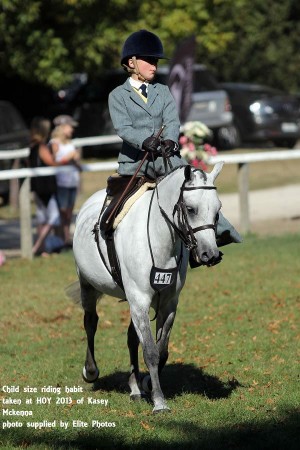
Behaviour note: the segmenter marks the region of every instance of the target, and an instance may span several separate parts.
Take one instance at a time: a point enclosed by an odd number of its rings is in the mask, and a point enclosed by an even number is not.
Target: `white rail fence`
[[[211,157],[208,163],[212,165],[219,161],[223,161],[227,164],[236,164],[238,168],[239,215],[240,221],[240,231],[244,234],[250,232],[249,197],[249,164],[265,161],[276,161],[294,159],[300,159],[300,149],[272,151],[253,153],[228,155],[224,154]],[[23,258],[32,259],[32,232],[30,194],[30,178],[37,176],[46,176],[69,170],[68,166],[63,167],[25,168],[0,171],[0,180],[24,179],[19,191],[20,229],[21,254]],[[102,136],[100,137],[78,138],[73,141],[76,146],[80,147],[85,146],[120,143],[120,138],[116,136]],[[83,171],[93,172],[102,171],[114,171],[117,167],[117,161],[82,164]],[[29,148],[17,150],[6,150],[0,151],[0,159],[15,159],[26,158],[29,154]]]

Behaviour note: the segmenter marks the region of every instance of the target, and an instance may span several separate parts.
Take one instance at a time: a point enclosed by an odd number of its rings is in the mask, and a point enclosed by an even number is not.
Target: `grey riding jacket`
[[[168,87],[158,83],[149,84],[147,104],[135,90],[127,79],[124,84],[117,87],[110,93],[108,102],[110,114],[116,132],[123,141],[122,148],[118,157],[119,167],[118,172],[122,175],[132,175],[135,171],[139,163],[145,154],[141,147],[143,142],[148,136],[156,135],[162,125],[166,125],[160,138],[164,140],[171,140],[178,143],[180,124],[175,101]],[[154,177],[154,172],[158,175],[164,175],[164,167],[162,157],[156,158],[154,166],[150,157],[142,166],[140,174],[145,174],[150,177]],[[171,163],[174,167],[187,164],[185,160],[180,158],[180,156],[175,155],[171,157]]]

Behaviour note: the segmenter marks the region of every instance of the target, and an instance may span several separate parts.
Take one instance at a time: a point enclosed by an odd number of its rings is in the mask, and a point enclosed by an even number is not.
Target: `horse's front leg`
[[[131,400],[138,400],[142,399],[143,394],[140,389],[140,378],[138,358],[138,353],[139,339],[136,330],[132,321],[132,319],[128,328],[128,338],[127,343],[129,351],[130,357],[131,372],[129,379],[129,386],[131,390],[130,396]]]
[[[159,359],[159,351],[157,346],[154,341],[151,331],[149,316],[147,310],[140,310],[131,305],[131,316],[140,342],[142,346],[144,359],[150,374],[152,387],[151,397],[154,404],[153,412],[155,413],[163,411],[169,411],[160,386],[158,371]]]
[[[159,376],[168,359],[169,354],[168,349],[169,340],[171,332],[175,318],[178,300],[179,299],[175,299],[167,305],[161,304],[161,305],[157,315],[156,324],[156,341],[159,352],[159,366],[158,368]]]
[[[156,326],[156,343],[159,353],[159,358],[158,372],[159,377],[168,359],[169,354],[168,347],[170,335],[175,318],[178,300],[177,298],[170,303],[166,304],[163,302],[161,302],[159,310],[157,313]],[[151,380],[148,375],[144,377],[142,385],[145,392],[150,392],[152,388],[151,384]]]
[[[95,382],[99,376],[99,371],[95,360],[94,351],[94,339],[97,328],[98,320],[98,316],[96,308],[97,300],[99,294],[92,286],[81,283],[81,298],[82,304],[84,311],[84,327],[86,332],[87,338],[87,348],[85,364],[83,368],[82,374],[85,381],[89,383]]]

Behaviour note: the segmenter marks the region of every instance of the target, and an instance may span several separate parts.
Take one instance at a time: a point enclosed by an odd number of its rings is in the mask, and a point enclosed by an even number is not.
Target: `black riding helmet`
[[[126,39],[123,47],[121,55],[121,65],[127,64],[129,58],[133,56],[140,57],[151,57],[159,59],[167,59],[164,54],[163,46],[161,40],[155,34],[144,29],[133,33]]]

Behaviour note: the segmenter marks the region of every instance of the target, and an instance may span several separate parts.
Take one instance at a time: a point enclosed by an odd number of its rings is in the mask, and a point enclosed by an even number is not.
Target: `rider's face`
[[[153,57],[139,57],[141,58],[137,58],[137,63],[140,74],[148,81],[152,81],[154,79],[155,75],[157,69],[158,59]]]

